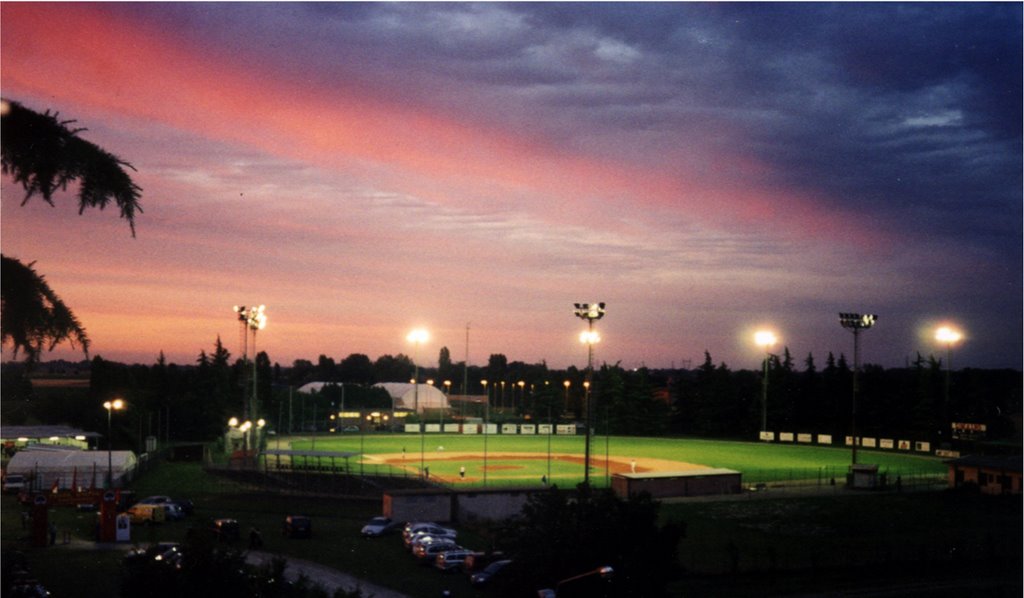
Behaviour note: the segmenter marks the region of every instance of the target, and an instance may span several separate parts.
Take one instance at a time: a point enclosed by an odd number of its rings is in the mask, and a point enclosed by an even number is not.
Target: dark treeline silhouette
[[[258,412],[251,419],[264,418],[271,429],[289,432],[329,429],[329,415],[343,409],[389,409],[390,397],[373,383],[410,381],[415,367],[408,355],[383,355],[374,360],[360,353],[339,360],[321,354],[317,361],[297,360],[287,368],[272,362],[264,351],[247,360],[232,355],[218,337],[211,352],[201,351],[193,364],[168,364],[161,353],[154,365],[127,365],[96,358],[77,366],[89,372],[89,387],[78,394],[35,391],[21,363],[4,364],[3,417],[5,424],[65,423],[96,431],[105,428],[105,412],[96,406],[113,397],[123,398],[130,404],[129,413],[114,420],[115,434],[141,445],[143,437],[152,435],[164,440],[209,440],[221,434],[229,417],[242,417],[255,369]],[[762,370],[732,370],[706,352],[703,364],[694,370],[625,369],[614,363],[596,366],[591,391],[593,425],[598,434],[641,435],[683,435],[756,440],[762,418],[763,374]],[[888,369],[875,365],[861,366],[856,423],[861,436],[949,443],[951,422],[985,423],[988,439],[1011,439],[1018,442],[1022,379],[1020,371],[964,369],[948,373],[940,360],[918,356],[908,367]],[[451,417],[480,414],[461,409],[458,395],[489,396],[492,422],[583,422],[586,371],[575,367],[559,370],[507,359],[503,354],[491,355],[486,366],[469,366],[451,361],[448,349],[443,348],[435,366],[420,363],[420,380],[455,396]],[[843,355],[828,355],[822,367],[809,354],[798,368],[787,349],[769,359],[767,422],[770,431],[832,435],[838,444],[849,433],[852,398],[852,368]],[[311,381],[330,383],[314,394],[299,393],[301,386]],[[46,363],[35,366],[37,375],[48,371]]]

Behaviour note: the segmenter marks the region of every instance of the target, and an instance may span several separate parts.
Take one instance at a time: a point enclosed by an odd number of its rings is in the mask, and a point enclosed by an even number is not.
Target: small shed
[[[13,455],[7,466],[7,474],[21,474],[32,481],[32,489],[39,490],[50,489],[56,483],[60,489],[103,487],[109,470],[111,474],[113,486],[119,487],[132,478],[137,466],[137,459],[133,451],[89,451],[32,445]]]
[[[698,496],[730,494],[737,494],[742,491],[741,472],[722,468],[702,468],[697,470],[614,474],[611,481],[613,491],[619,496],[624,498],[641,492],[648,492],[653,498],[664,498]]]
[[[1022,463],[1024,465],[1024,457],[1019,455],[1013,456],[997,456],[969,455],[963,457],[946,461],[949,471],[948,483],[950,488],[958,488],[973,485],[983,494],[1021,494]]]
[[[852,464],[849,469],[850,483],[851,487],[855,489],[873,489],[878,487],[878,472],[879,466],[876,464]]]

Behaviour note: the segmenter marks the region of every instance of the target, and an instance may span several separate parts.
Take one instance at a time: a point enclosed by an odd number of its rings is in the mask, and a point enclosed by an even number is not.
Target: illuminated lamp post
[[[414,355],[414,376],[413,380],[414,390],[414,408],[420,420],[419,424],[421,440],[421,476],[425,471],[425,424],[423,416],[419,413],[418,394],[418,360],[419,350],[428,338],[428,334],[426,330],[422,329],[416,329],[407,334],[407,341],[414,344],[415,348]]]
[[[525,400],[525,381],[520,380],[516,383],[519,388],[520,396],[520,409],[524,409],[526,401]],[[515,412],[515,405],[513,400],[513,412]]]
[[[952,351],[953,345],[961,340],[963,336],[961,332],[949,326],[942,326],[936,330],[935,339],[940,342],[946,344],[947,352],[946,368],[944,390],[944,408],[947,419],[949,418],[950,388],[952,365]],[[944,425],[948,423],[943,421]]]
[[[761,429],[762,433],[767,431],[767,410],[768,396],[769,374],[769,363],[771,347],[775,345],[778,339],[774,333],[770,331],[757,331],[754,336],[755,343],[765,352],[763,368],[762,418],[761,423]]]
[[[569,389],[571,384],[572,383],[568,380],[563,381],[563,385],[565,389],[565,401],[564,412],[568,413],[569,409]]]
[[[441,415],[441,419],[442,433],[444,430],[444,418],[445,410],[451,407],[450,402],[450,391],[452,383],[450,380],[444,380],[443,385],[445,388],[445,398],[447,406],[442,406]]]
[[[857,465],[857,448],[858,440],[856,426],[858,383],[858,374],[860,365],[859,346],[859,331],[871,328],[877,320],[877,314],[839,313],[839,318],[841,326],[852,331],[854,338],[854,364],[852,386],[851,421],[852,449],[852,465]]]
[[[588,348],[588,357],[586,393],[585,420],[586,433],[585,440],[585,461],[584,484],[589,484],[590,458],[590,450],[592,411],[589,388],[593,375],[593,345],[601,339],[593,329],[594,322],[601,319],[605,314],[605,303],[574,303],[574,314],[578,317],[587,321],[589,329],[580,335],[580,339]]]
[[[481,382],[485,391],[485,413],[483,430],[484,446],[483,477],[484,486],[486,487],[487,483],[488,435],[489,413],[489,392],[487,387],[488,383],[487,379],[482,379]]]
[[[113,488],[112,475],[112,412],[116,410],[118,411],[124,409],[126,403],[121,399],[116,399],[112,401],[105,401],[102,406],[107,410],[108,430],[108,475],[107,488]]]
[[[243,417],[247,419],[255,418],[257,414],[257,386],[256,353],[256,332],[266,327],[267,319],[265,312],[265,305],[253,306],[248,307],[235,305],[234,309],[240,323],[243,358]],[[251,402],[245,400],[247,388],[244,380],[248,354],[248,331],[252,331],[253,366],[253,386]]]

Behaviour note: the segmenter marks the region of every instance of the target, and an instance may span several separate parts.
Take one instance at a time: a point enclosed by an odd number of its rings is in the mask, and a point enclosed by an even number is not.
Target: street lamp
[[[124,409],[125,405],[124,401],[120,399],[116,399],[112,401],[105,401],[102,406],[107,410],[108,430],[108,488],[113,488],[112,475],[112,421],[111,417],[113,411]]]
[[[568,413],[569,409],[569,389],[571,384],[572,383],[568,380],[563,381],[563,385],[565,389],[565,401],[564,412]]]
[[[851,331],[854,336],[854,364],[852,386],[851,421],[852,449],[852,465],[857,465],[857,447],[858,441],[856,425],[858,383],[858,374],[860,362],[859,355],[859,331],[871,328],[877,320],[877,314],[839,313],[839,318],[841,326]]]
[[[766,330],[755,332],[754,339],[756,344],[765,351],[763,370],[763,381],[762,414],[761,429],[762,433],[767,431],[767,416],[769,361],[771,347],[775,345],[778,339],[774,333]]]
[[[580,335],[580,341],[588,346],[588,352],[587,381],[585,425],[586,429],[585,444],[585,461],[584,484],[589,484],[590,456],[590,444],[592,413],[592,408],[589,393],[589,384],[592,380],[593,374],[593,345],[601,339],[593,329],[594,322],[602,318],[605,314],[605,303],[574,303],[574,314],[578,317],[587,321],[589,329]]]
[[[415,348],[414,355],[414,376],[413,380],[414,388],[414,409],[420,419],[421,445],[421,475],[425,470],[425,437],[424,420],[419,411],[418,398],[418,363],[419,349],[427,340],[429,336],[426,330],[422,329],[416,329],[407,334],[407,341],[414,344]]]
[[[936,330],[935,339],[940,342],[946,344],[947,354],[944,396],[944,406],[947,417],[949,412],[950,392],[950,382],[952,367],[952,351],[953,345],[961,340],[963,336],[960,331],[948,326],[942,326]]]

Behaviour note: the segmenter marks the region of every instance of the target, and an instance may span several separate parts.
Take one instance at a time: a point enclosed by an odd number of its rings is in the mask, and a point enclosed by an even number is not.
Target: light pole
[[[771,347],[775,345],[778,339],[773,332],[764,330],[756,332],[754,336],[755,342],[765,352],[763,368],[763,377],[762,414],[761,429],[762,433],[767,431],[767,411],[768,395],[769,373],[769,360]]]
[[[450,391],[452,383],[450,380],[444,380],[443,383],[445,390],[447,407],[442,406],[441,415],[441,428],[442,434],[444,431],[444,418],[445,410],[451,407],[450,402]]]
[[[520,398],[520,410],[523,410],[525,406],[525,381],[521,380],[516,383],[519,388]],[[513,402],[513,413],[517,412],[516,411],[514,401]]]
[[[483,479],[485,488],[487,484],[487,462],[488,456],[487,452],[488,446],[488,435],[489,413],[489,392],[487,387],[488,381],[482,378],[481,382],[485,391],[485,413],[483,430],[484,446]]]
[[[563,385],[565,389],[564,403],[565,403],[563,412],[566,413],[569,411],[569,389],[571,384],[572,383],[568,380],[563,381]]]
[[[580,340],[588,346],[588,361],[586,381],[586,388],[585,425],[586,429],[585,444],[585,461],[584,484],[589,484],[591,427],[592,417],[592,408],[590,398],[590,385],[593,375],[593,345],[601,339],[593,329],[594,321],[601,319],[605,314],[605,303],[575,303],[575,316],[588,321],[588,330],[580,334]]]
[[[105,401],[102,406],[107,410],[108,430],[108,479],[107,488],[113,488],[112,477],[112,412],[116,410],[120,410],[124,409],[125,405],[124,401],[120,399],[116,399],[112,401]]]
[[[235,305],[233,309],[236,313],[241,326],[241,336],[243,355],[243,418],[250,419],[257,417],[257,377],[255,348],[256,344],[256,332],[266,327],[267,319],[265,312],[265,305],[253,306],[248,307]],[[253,362],[253,389],[251,401],[245,399],[248,390],[244,381],[247,366],[248,344],[248,332],[252,330],[252,345],[254,357]]]
[[[420,420],[419,424],[421,440],[421,476],[425,471],[425,436],[424,419],[419,410],[418,399],[418,362],[419,350],[423,343],[425,343],[429,336],[426,330],[422,329],[416,329],[407,334],[407,341],[414,344],[414,376],[413,380],[414,388],[414,408]]]
[[[961,332],[949,326],[942,326],[936,330],[935,339],[940,342],[946,344],[947,350],[946,370],[944,388],[944,417],[949,420],[950,398],[950,386],[952,366],[952,351],[953,345],[961,340],[963,336]],[[949,422],[943,422],[944,428]]]
[[[839,318],[841,326],[850,330],[854,336],[854,364],[852,384],[851,423],[852,447],[852,465],[857,465],[857,448],[858,440],[856,426],[858,383],[858,373],[860,365],[859,350],[859,331],[871,328],[877,320],[877,315],[873,314],[845,313],[840,313]]]

